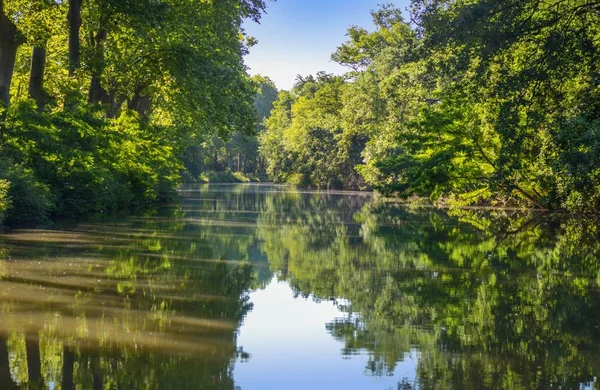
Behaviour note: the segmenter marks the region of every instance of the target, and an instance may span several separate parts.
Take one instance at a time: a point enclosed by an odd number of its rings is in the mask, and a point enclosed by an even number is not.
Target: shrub
[[[302,173],[294,173],[290,175],[289,176],[286,181],[287,183],[295,186],[304,187],[309,187],[311,183],[310,178],[306,175]]]
[[[247,175],[240,172],[233,172],[229,170],[218,172],[213,171],[209,171],[202,173],[199,177],[199,181],[206,183],[240,183],[257,182],[261,181],[255,176],[250,174]]]
[[[11,204],[9,194],[10,182],[6,180],[0,180],[0,226],[4,223],[6,211],[10,208]]]
[[[49,187],[38,180],[31,169],[30,169],[18,165],[2,169],[3,181],[9,182],[7,194],[10,201],[10,207],[7,208],[6,217],[7,224],[13,226],[34,225],[44,225],[50,222],[49,218],[54,204],[52,195]]]
[[[6,193],[11,202],[10,207],[3,200],[0,192],[0,212],[6,207],[7,223],[13,225],[36,225],[48,223],[51,216],[58,217],[75,217],[98,212],[141,206],[173,199],[180,181],[181,164],[169,139],[167,130],[151,125],[133,112],[124,112],[117,120],[106,120],[98,109],[82,106],[77,109],[38,114],[29,101],[11,106],[5,122],[6,134],[0,148],[3,158],[0,164],[0,179],[7,181]]]

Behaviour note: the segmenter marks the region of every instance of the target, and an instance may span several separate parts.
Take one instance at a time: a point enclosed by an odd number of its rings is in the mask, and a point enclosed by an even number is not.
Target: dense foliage
[[[388,4],[372,14],[376,30],[371,32],[359,27],[350,27],[348,41],[333,54],[333,60],[352,69],[343,79],[322,74],[317,77],[301,78],[293,91],[281,93],[260,143],[269,171],[275,180],[321,187],[374,188],[388,194],[448,199],[459,204],[507,201],[547,209],[596,212],[600,209],[600,164],[598,160],[600,109],[600,73],[597,60],[600,52],[600,2],[579,0],[472,1],[454,0],[412,0],[410,24],[404,20],[399,10]]]
[[[220,182],[231,182],[258,181],[267,178],[264,160],[259,156],[258,138],[264,129],[264,123],[273,108],[273,104],[277,99],[278,92],[274,82],[267,77],[256,75],[250,78],[257,88],[254,98],[254,110],[256,114],[256,128],[250,131],[244,130],[236,130],[232,132],[208,134],[199,141],[188,148],[184,156],[184,163],[189,174],[189,181]]]
[[[8,224],[42,223],[54,216],[70,216],[134,206],[167,199],[172,196],[184,169],[185,156],[190,147],[201,144],[211,134],[252,133],[257,125],[253,102],[258,85],[247,76],[242,58],[253,40],[245,38],[241,25],[244,18],[258,20],[265,6],[263,0],[226,0],[222,1],[186,0],[1,0],[0,9],[0,212],[6,216]]]

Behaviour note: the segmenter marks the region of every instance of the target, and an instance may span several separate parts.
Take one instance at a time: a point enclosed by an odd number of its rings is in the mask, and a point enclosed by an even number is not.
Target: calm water
[[[0,389],[395,389],[599,389],[600,361],[600,241],[596,221],[582,217],[568,219],[524,212],[450,211],[400,207],[379,203],[368,195],[298,191],[283,187],[250,185],[210,186],[183,189],[181,203],[142,216],[85,223],[68,229],[12,232],[0,237]]]

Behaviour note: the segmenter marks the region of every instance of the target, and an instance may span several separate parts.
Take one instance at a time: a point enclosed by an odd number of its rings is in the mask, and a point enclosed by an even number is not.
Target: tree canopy
[[[600,206],[598,149],[599,91],[598,55],[600,48],[600,2],[577,0],[560,1],[550,0],[503,1],[413,0],[408,20],[390,4],[372,12],[374,32],[353,25],[348,32],[349,40],[338,48],[331,58],[351,70],[332,84],[325,75],[302,77],[292,91],[281,95],[262,142],[262,148],[274,179],[321,187],[374,188],[386,194],[404,196],[416,195],[461,204],[508,202],[545,209],[597,212]],[[303,143],[298,144],[291,134],[302,134]],[[272,152],[278,148],[286,152],[282,156]],[[284,159],[286,172],[280,171]],[[313,152],[315,143],[322,149]],[[322,162],[318,155],[328,156]]]
[[[263,0],[186,1],[164,0],[1,0],[0,5],[0,152],[0,177],[3,181],[2,203],[10,222],[41,222],[51,215],[72,215],[119,208],[169,198],[173,193],[185,168],[182,163],[187,150],[217,134],[225,137],[232,133],[249,134],[255,133],[259,119],[254,111],[258,85],[248,75],[242,60],[254,40],[244,34],[241,23],[246,19],[258,22],[266,7]]]

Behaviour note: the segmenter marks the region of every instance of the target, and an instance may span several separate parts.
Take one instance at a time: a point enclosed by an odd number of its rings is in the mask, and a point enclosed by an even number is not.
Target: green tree
[[[347,85],[342,77],[334,76],[321,72],[317,76],[299,77],[292,93],[282,93],[266,125],[265,133],[261,138],[261,148],[263,155],[267,161],[268,171],[276,180],[304,186],[312,186],[322,188],[361,188],[362,181],[354,169],[361,156],[355,151],[362,141],[360,136],[344,133],[341,124],[342,96]]]
[[[273,82],[267,77],[258,75],[250,77],[250,81],[254,87],[253,108],[253,117],[247,121],[244,127],[240,127],[228,132],[220,131],[200,137],[191,138],[184,158],[184,162],[192,181],[199,178],[211,181],[238,181],[247,179],[246,175],[255,180],[266,177],[265,165],[259,154],[258,139],[264,130],[264,123],[270,115],[278,93],[277,89]],[[252,124],[254,128],[247,128]],[[238,173],[237,177],[233,172]]]
[[[311,186],[328,187],[337,175],[343,179],[340,186],[348,188],[364,187],[361,182],[388,195],[407,197],[415,195],[458,205],[484,203],[589,212],[597,212],[599,206],[597,149],[598,107],[597,69],[599,4],[594,1],[502,1],[414,0],[411,7],[411,23],[405,22],[400,11],[389,4],[372,13],[375,28],[372,32],[354,25],[348,32],[349,39],[331,56],[335,61],[350,68],[340,93],[325,98],[330,79],[324,74],[300,78],[291,94],[293,101],[286,120],[271,123],[270,136],[265,136],[262,149],[273,179]],[[335,122],[326,107],[334,107],[337,114]],[[327,171],[341,166],[342,175]],[[360,180],[351,174],[360,171]]]
[[[98,0],[83,1],[13,0],[0,2],[0,99],[4,105],[0,117],[0,178],[8,183],[7,198],[3,203],[9,223],[47,223],[50,216],[72,216],[142,205],[171,198],[179,182],[186,150],[200,139],[210,139],[211,135],[250,134],[256,130],[257,119],[255,109],[256,85],[247,75],[243,60],[252,39],[245,37],[241,26],[244,19],[259,20],[266,3],[260,0],[229,0],[220,2],[155,0],[133,1]],[[238,155],[249,156],[257,146],[240,141],[235,147]],[[238,164],[248,170],[259,170],[253,157],[238,157]]]

